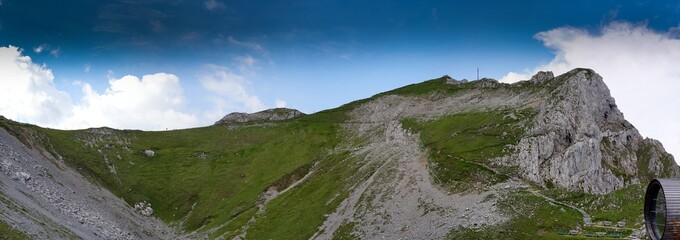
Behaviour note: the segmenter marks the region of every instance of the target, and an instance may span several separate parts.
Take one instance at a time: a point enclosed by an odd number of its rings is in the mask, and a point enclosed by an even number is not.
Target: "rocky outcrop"
[[[447,75],[445,75],[441,78],[443,78],[446,84],[458,85],[461,84],[468,83],[468,81],[467,79],[457,80]]]
[[[483,88],[494,88],[499,86],[500,84],[497,80],[489,78],[482,78],[482,79],[475,81],[474,87],[482,89]]]
[[[530,80],[532,83],[541,83],[547,80],[550,80],[554,78],[554,74],[550,71],[539,71],[538,73],[533,76],[532,77]]]
[[[538,184],[543,184],[549,181],[559,187],[599,194],[607,193],[630,184],[647,181],[650,177],[667,177],[680,175],[680,171],[670,155],[665,152],[658,141],[644,139],[632,125],[624,119],[602,78],[590,69],[576,69],[555,78],[550,72],[540,72],[529,81],[545,90],[547,98],[541,105],[531,127],[527,129],[528,135],[517,144],[515,154],[502,160],[505,165],[519,166],[521,176]],[[646,165],[646,169],[638,168]]]
[[[305,114],[295,109],[281,108],[274,108],[250,114],[237,112],[228,114],[214,124],[217,125],[224,125],[242,123],[264,122],[279,121],[287,120],[299,117],[305,115]]]

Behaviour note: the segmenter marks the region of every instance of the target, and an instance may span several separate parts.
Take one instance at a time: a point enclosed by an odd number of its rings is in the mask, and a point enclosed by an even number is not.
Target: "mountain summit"
[[[295,109],[281,108],[274,108],[250,114],[246,113],[236,112],[228,114],[214,124],[216,125],[220,125],[240,123],[267,122],[270,122],[287,120],[299,117],[305,115],[305,114]]]
[[[640,236],[631,230],[641,227],[643,186],[650,178],[679,176],[680,169],[658,141],[642,137],[619,110],[602,78],[591,69],[575,69],[559,76],[546,72],[539,72],[529,80],[508,84],[486,78],[475,81],[459,81],[447,76],[399,88],[335,108],[307,115],[292,109],[272,109],[252,114],[231,113],[207,128],[152,132],[113,129],[67,131],[42,128],[0,118],[0,180],[1,233],[23,235],[41,239],[85,238],[128,239],[204,238],[217,239],[484,239],[559,238],[567,230],[601,231],[591,224],[610,221],[628,223],[621,234]]]

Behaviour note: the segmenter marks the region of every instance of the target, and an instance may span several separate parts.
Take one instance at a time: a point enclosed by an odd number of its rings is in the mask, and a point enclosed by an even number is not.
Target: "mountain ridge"
[[[641,191],[640,185],[650,178],[659,176],[674,177],[680,172],[671,155],[665,152],[660,142],[642,137],[632,125],[623,118],[601,77],[589,69],[575,69],[559,76],[540,71],[532,79],[512,84],[500,83],[491,79],[467,82],[454,80],[448,76],[409,85],[314,114],[305,115],[290,109],[268,110],[253,114],[230,114],[211,127],[155,132],[128,130],[52,130],[0,119],[0,126],[45,159],[42,164],[55,164],[75,170],[86,179],[121,198],[129,206],[106,211],[128,211],[140,203],[153,209],[153,216],[172,226],[175,236],[189,237],[268,239],[283,236],[319,239],[354,237],[365,239],[401,237],[437,239],[442,238],[486,238],[513,237],[520,224],[530,224],[523,231],[537,237],[556,237],[554,230],[562,226],[587,227],[576,210],[561,210],[542,197],[549,196],[570,206],[581,206],[597,220],[616,215],[638,226],[639,212],[624,207],[642,200],[630,199]],[[15,188],[25,188],[32,181],[10,180]],[[167,236],[169,230],[158,231],[156,236]],[[511,206],[515,201],[526,202],[525,206]],[[25,172],[33,176],[38,173],[28,168]],[[144,155],[147,150],[154,151],[155,155]],[[15,170],[5,176],[18,176]],[[67,213],[65,218],[78,217]],[[290,226],[290,222],[305,223]],[[142,237],[132,234],[130,239]]]
[[[214,125],[220,125],[237,124],[257,122],[271,122],[287,120],[307,115],[296,109],[282,108],[273,108],[253,113],[234,112],[226,115],[222,118],[220,120],[216,121]]]

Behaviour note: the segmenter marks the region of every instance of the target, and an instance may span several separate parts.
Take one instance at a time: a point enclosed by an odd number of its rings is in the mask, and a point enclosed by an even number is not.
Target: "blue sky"
[[[617,77],[613,59],[659,59],[635,51],[640,45],[658,49],[663,59],[678,60],[680,28],[680,1],[316,1],[282,1],[172,0],[62,1],[0,0],[0,57],[6,58],[2,83],[7,95],[26,96],[33,100],[0,106],[0,113],[13,119],[58,128],[95,127],[105,125],[120,128],[158,129],[202,126],[210,124],[226,113],[237,111],[250,112],[278,106],[296,108],[308,113],[330,108],[384,91],[447,74],[458,79],[475,79],[477,67],[483,76],[510,82],[529,76],[536,70],[553,70],[559,73],[569,67],[590,67],[602,74],[627,117],[647,136],[661,138],[665,145],[680,145],[680,129],[677,110],[659,111],[659,115],[668,115],[667,129],[652,128],[658,119],[636,113],[655,105],[675,99],[650,96],[651,102],[633,103],[642,96],[630,95],[630,85],[650,71],[661,71],[667,88],[678,90],[678,65],[627,61],[627,69],[638,69],[629,80],[606,80]],[[592,62],[590,53],[608,56]],[[616,39],[632,39],[640,44],[621,42]]]

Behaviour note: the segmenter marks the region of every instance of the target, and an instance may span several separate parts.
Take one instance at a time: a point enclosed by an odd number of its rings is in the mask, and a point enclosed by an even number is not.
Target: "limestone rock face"
[[[553,73],[550,71],[540,71],[532,77],[530,81],[534,83],[540,83],[544,81],[553,79],[554,77]]]
[[[498,87],[500,83],[497,80],[489,78],[482,78],[482,79],[475,81],[475,83],[474,87],[482,89],[483,88],[493,88]]]
[[[295,109],[281,108],[274,108],[250,114],[237,112],[228,114],[214,124],[217,125],[221,125],[239,123],[245,123],[265,121],[281,121],[296,118],[305,115],[305,114]]]
[[[547,93],[548,97],[545,103],[540,105],[537,115],[527,132],[528,137],[522,139],[515,147],[516,153],[502,161],[507,165],[517,165],[523,177],[538,184],[544,184],[549,181],[559,187],[599,194],[607,193],[633,183],[638,183],[652,177],[666,177],[677,176],[680,172],[671,155],[667,154],[659,142],[655,140],[644,139],[632,125],[624,119],[601,76],[588,69],[576,69],[555,78],[550,72],[540,72],[529,81],[535,84],[543,84],[545,89],[555,88]],[[648,167],[641,170],[641,166]]]
[[[457,80],[447,75],[445,75],[441,78],[443,78],[446,84],[458,85],[461,84],[468,83],[468,81],[467,79]]]

